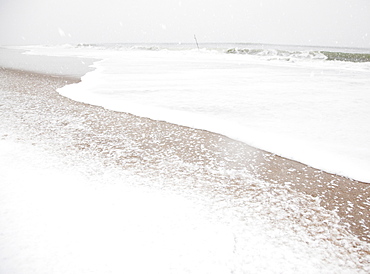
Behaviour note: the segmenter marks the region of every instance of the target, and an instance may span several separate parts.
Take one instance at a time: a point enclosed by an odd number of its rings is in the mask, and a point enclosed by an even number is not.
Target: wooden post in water
[[[198,50],[200,50],[197,39],[195,34],[194,33],[194,37]]]

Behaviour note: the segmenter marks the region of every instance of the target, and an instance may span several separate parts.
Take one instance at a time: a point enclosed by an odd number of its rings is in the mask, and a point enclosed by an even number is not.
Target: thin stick
[[[195,33],[194,35],[194,39],[195,39],[198,50],[200,50],[197,39]]]

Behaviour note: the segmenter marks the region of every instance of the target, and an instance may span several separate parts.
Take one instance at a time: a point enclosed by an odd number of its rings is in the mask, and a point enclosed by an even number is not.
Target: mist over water
[[[320,45],[346,47],[370,47],[370,3],[362,0],[344,1],[328,0],[324,1],[314,0],[309,2],[300,0],[296,1],[286,0],[277,1],[269,0],[254,0],[243,2],[232,0],[228,1],[194,0],[180,1],[158,0],[128,0],[123,2],[118,0],[110,0],[108,5],[96,0],[82,0],[77,2],[72,0],[53,0],[51,6],[49,1],[43,0],[31,1],[21,0],[13,1],[3,0],[1,4],[0,17],[0,25],[6,27],[0,29],[0,45],[60,44],[95,43],[178,43],[186,43],[193,42],[193,35],[197,35],[199,43],[223,43],[227,42],[304,45]]]

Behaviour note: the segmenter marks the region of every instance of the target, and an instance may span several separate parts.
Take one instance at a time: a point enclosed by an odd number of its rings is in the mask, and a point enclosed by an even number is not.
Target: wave
[[[294,51],[274,49],[262,49],[240,48],[231,48],[226,50],[226,54],[244,54],[263,57],[268,57],[269,60],[274,59],[292,61],[299,59],[308,60],[306,59],[315,60],[337,61],[354,62],[370,62],[370,53],[350,53],[346,52],[324,51],[319,50],[315,51]]]
[[[152,45],[145,45],[125,44],[95,44],[85,43],[81,43],[76,45],[76,48],[102,49],[117,50],[117,51],[124,50],[136,50],[155,51],[159,51],[164,49],[163,47]]]
[[[78,48],[94,48],[99,47],[101,48],[102,46],[98,44],[81,43],[80,43],[75,46]]]
[[[322,60],[326,59],[324,55],[318,51],[294,51],[274,49],[264,49],[236,48],[231,48],[225,51],[228,54],[244,54],[262,57],[266,57],[270,60],[276,60],[274,59],[281,60],[290,61],[294,61],[298,59],[310,60],[315,59]]]
[[[328,61],[337,61],[356,62],[370,62],[370,54],[362,53],[351,53],[339,52],[321,51],[322,54],[326,56]]]
[[[141,50],[156,51],[158,51],[164,49],[158,46],[134,46],[130,48],[133,50]]]
[[[360,63],[370,62],[370,55],[369,50],[362,52],[356,52],[356,49],[324,48],[309,49],[302,46],[295,49],[287,46],[276,46],[279,48],[264,48],[256,47],[257,45],[251,44],[251,47],[244,47],[240,48],[236,47],[216,47],[212,44],[207,44],[201,51],[214,51],[229,54],[241,54],[260,57],[269,60],[290,61],[290,62],[311,60],[326,61],[336,61]],[[156,45],[150,44],[135,44],[123,43],[99,44],[81,43],[74,46],[70,45],[66,45],[69,47],[95,49],[102,50],[106,49],[111,50],[136,50],[151,51],[174,50],[194,50],[194,46],[191,44],[160,44]]]

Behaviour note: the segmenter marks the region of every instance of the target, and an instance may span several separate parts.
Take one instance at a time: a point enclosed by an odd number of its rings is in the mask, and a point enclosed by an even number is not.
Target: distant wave
[[[298,59],[311,59],[320,60],[335,61],[358,62],[370,62],[370,54],[366,53],[351,53],[328,51],[293,51],[273,49],[260,49],[238,48],[231,48],[225,51],[228,54],[243,54],[259,56],[282,60],[291,61]]]
[[[214,50],[230,54],[242,54],[261,57],[270,60],[293,61],[306,60],[338,61],[349,62],[353,62],[357,63],[364,62],[370,62],[370,53],[343,52],[338,48],[324,50],[320,49],[309,50],[311,49],[304,50],[280,49],[273,48],[269,49],[263,48],[248,48],[244,47],[240,48],[236,47],[228,48],[214,48],[214,45],[210,44],[205,46],[204,50]],[[94,44],[82,43],[77,45],[74,47],[81,48],[110,49],[117,50],[139,50],[150,51],[173,50],[190,50],[194,48],[192,44],[181,45],[175,44],[144,45],[132,44],[122,44],[118,43],[114,44]]]
[[[102,49],[121,50],[138,50],[157,51],[162,50],[163,48],[158,46],[150,45],[143,45],[123,44],[95,44],[85,43],[81,43],[76,45],[77,48],[89,48]]]
[[[269,59],[276,59],[281,60],[292,61],[298,59],[319,59],[324,60],[325,56],[321,53],[318,51],[293,51],[274,49],[260,49],[238,48],[231,48],[227,50],[226,51],[227,54],[242,54],[253,55],[263,57],[269,57]]]
[[[90,48],[101,47],[101,45],[97,44],[81,43],[80,43],[75,46],[78,48]]]
[[[370,54],[358,53],[353,53],[335,52],[325,51],[321,51],[321,53],[327,57],[327,60],[332,61],[338,61],[357,62],[370,62]]]
[[[132,47],[131,48],[131,49],[136,50],[142,50],[157,51],[162,50],[162,48],[157,46],[134,46]]]

